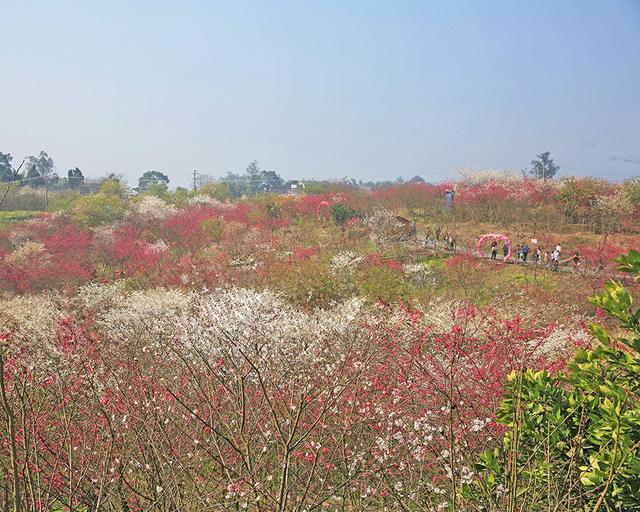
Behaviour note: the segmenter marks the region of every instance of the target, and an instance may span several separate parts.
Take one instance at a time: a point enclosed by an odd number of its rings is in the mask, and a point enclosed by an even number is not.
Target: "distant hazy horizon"
[[[640,1],[634,0],[543,2],[362,2],[135,2],[15,2],[2,5],[3,28],[0,32],[0,55],[4,73],[0,85],[0,151],[12,153],[15,161],[44,149],[54,159],[59,175],[78,165],[88,178],[119,172],[133,185],[145,170],[168,173],[172,186],[188,186],[193,169],[215,177],[242,170],[253,160],[287,178],[390,180],[418,175],[429,181],[441,181],[461,167],[509,169],[519,172],[539,153],[549,150],[564,174],[592,175],[615,180],[640,175]]]

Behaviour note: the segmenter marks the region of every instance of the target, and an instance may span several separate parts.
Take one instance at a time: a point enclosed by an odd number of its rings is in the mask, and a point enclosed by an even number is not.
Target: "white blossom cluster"
[[[539,354],[549,357],[558,356],[576,344],[581,345],[589,345],[591,342],[591,337],[588,332],[584,329],[573,327],[563,326],[561,325],[554,328],[550,333],[540,340],[532,340],[531,344],[535,345]]]
[[[162,240],[158,240],[152,243],[148,243],[145,250],[148,254],[163,254],[169,251],[169,246]]]
[[[424,323],[432,326],[436,332],[447,332],[451,330],[455,323],[455,316],[454,312],[462,305],[456,301],[450,301],[439,299],[431,302],[423,311],[424,315],[423,320]]]
[[[418,287],[436,286],[437,282],[436,275],[432,266],[422,263],[416,263],[414,264],[405,264],[403,268],[405,274],[412,284]]]
[[[181,320],[189,311],[197,294],[175,289],[165,289],[161,288],[137,291],[127,294],[116,285],[101,286],[85,287],[81,292],[80,296],[84,304],[88,306],[95,306],[101,302],[109,306],[105,309],[100,309],[87,311],[93,314],[97,324],[108,336],[115,336],[120,339],[139,340],[151,345],[157,346],[162,343],[170,340],[178,334]]]
[[[127,292],[121,283],[105,285],[90,284],[81,288],[77,296],[77,306],[93,318],[96,324],[105,335],[122,340],[137,340],[147,346],[154,348],[178,340],[214,359],[232,360],[240,364],[245,356],[262,368],[272,371],[292,374],[325,361],[335,362],[335,355],[345,348],[339,345],[346,340],[351,341],[365,332],[361,329],[363,300],[356,297],[324,309],[305,311],[294,308],[273,292],[231,287],[217,289],[211,292],[194,292],[162,288]]]
[[[623,216],[628,215],[634,211],[634,205],[623,188],[618,188],[612,195],[601,195],[596,198],[595,205],[595,210],[599,213],[601,221],[608,230],[614,230],[618,228]]]
[[[106,244],[112,244],[114,241],[114,231],[118,228],[118,224],[108,224],[106,225],[92,227],[91,231],[96,242],[100,242]]]
[[[418,461],[423,460],[429,453],[429,444],[433,439],[436,429],[431,424],[431,420],[432,412],[428,410],[414,420],[413,429],[413,435],[411,435],[409,443],[413,457]]]
[[[135,206],[135,213],[144,220],[157,220],[166,218],[173,215],[177,212],[176,208],[160,198],[152,195],[145,195]]]
[[[316,366],[340,349],[336,344],[348,334],[357,332],[357,321],[363,302],[359,299],[352,299],[326,310],[302,311],[292,307],[273,292],[231,287],[216,290],[210,294],[200,296],[192,313],[183,318],[181,328],[186,341],[201,352],[217,359],[225,359],[237,364],[248,362],[265,371],[277,371],[284,377],[309,369],[312,364]]]
[[[17,248],[22,245],[28,241],[32,239],[32,234],[27,231],[28,230],[22,229],[13,229],[8,235],[9,242],[10,242],[13,248]]]
[[[469,427],[469,429],[473,432],[478,432],[482,430],[488,425],[492,422],[491,418],[486,418],[482,419],[478,418],[474,418],[471,423]]]
[[[255,260],[253,256],[249,255],[250,256],[235,258],[230,263],[231,266],[236,267],[242,270],[256,270],[259,264],[259,262]]]
[[[522,176],[510,170],[488,169],[475,170],[477,171],[469,170],[460,170],[459,172],[462,176],[466,185],[471,186],[477,186],[491,181],[516,184],[522,181]]]
[[[349,272],[355,269],[358,265],[364,258],[361,256],[357,256],[354,252],[350,251],[342,251],[332,257],[330,264],[331,270],[336,274],[341,274],[345,272]]]
[[[208,195],[203,194],[199,194],[192,197],[188,200],[189,205],[196,206],[208,206],[223,210],[227,209],[226,210],[234,208],[233,204],[229,203],[223,202],[215,198]]]
[[[0,332],[11,332],[19,339],[32,344],[40,344],[46,340],[55,329],[56,324],[63,319],[65,315],[60,297],[52,294],[29,295],[17,296],[0,301],[1,312],[0,317]]]
[[[80,309],[95,315],[97,313],[105,311],[114,306],[125,296],[125,282],[121,280],[108,284],[100,284],[93,282],[87,284],[79,288],[76,295],[76,300]]]
[[[15,264],[23,264],[37,261],[40,263],[44,263],[48,260],[48,256],[44,243],[27,240],[22,243],[23,244],[18,245],[16,249],[5,257],[5,261]]]
[[[363,219],[363,225],[369,229],[371,239],[376,243],[383,244],[408,241],[415,237],[415,227],[409,226],[404,222],[392,211],[384,208],[380,208],[375,210]]]

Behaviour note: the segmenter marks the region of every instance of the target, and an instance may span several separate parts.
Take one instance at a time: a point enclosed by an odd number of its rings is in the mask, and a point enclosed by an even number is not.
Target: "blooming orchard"
[[[635,206],[615,215],[606,208],[624,188],[576,181],[557,184],[492,174],[444,184],[411,183],[366,192],[346,188],[299,196],[265,196],[232,202],[208,195],[206,190],[131,197],[113,179],[95,196],[82,196],[35,219],[3,225],[0,231],[0,457],[0,508],[14,511],[271,510],[459,510],[469,484],[477,481],[476,464],[480,453],[498,446],[505,428],[494,421],[509,373],[526,367],[561,372],[574,348],[591,345],[585,325],[600,313],[584,301],[614,270],[610,261],[636,239],[622,232],[638,218]],[[544,231],[539,240],[558,240],[597,265],[580,275],[524,265],[497,265],[472,255],[473,241],[481,232],[508,232],[514,243],[523,236],[524,216],[533,212],[562,226],[584,214],[592,233],[553,232],[534,221],[530,228]],[[437,229],[458,239],[458,252],[421,244],[422,236]],[[442,210],[444,190],[456,189],[452,211]],[[592,213],[583,196],[596,190],[601,197]]]
[[[448,322],[432,322],[423,311],[386,306],[366,307],[361,299],[353,299],[330,308],[306,311],[290,306],[272,292],[230,287],[209,294],[157,289],[129,292],[112,284],[82,288],[76,304],[58,305],[58,321],[53,315],[34,328],[51,334],[37,344],[23,344],[27,332],[14,331],[3,338],[3,374],[9,410],[15,417],[16,456],[24,470],[19,475],[24,501],[39,501],[44,509],[59,504],[72,507],[114,506],[124,501],[146,510],[162,502],[171,507],[215,510],[235,504],[273,509],[308,508],[327,502],[349,503],[349,507],[391,506],[404,498],[428,506],[446,502],[455,488],[472,476],[472,457],[489,444],[497,429],[490,420],[506,374],[519,365],[552,366],[537,350],[553,337],[555,330],[527,327],[521,319],[503,320],[462,303],[448,307]]]

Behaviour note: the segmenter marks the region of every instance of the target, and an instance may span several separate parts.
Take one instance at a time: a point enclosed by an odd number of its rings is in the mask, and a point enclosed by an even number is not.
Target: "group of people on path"
[[[441,247],[448,251],[456,252],[457,247],[457,243],[456,238],[452,235],[445,233],[441,239],[442,231],[439,225],[433,232],[429,231],[425,238],[425,246],[430,247],[436,248]]]
[[[536,246],[533,252],[532,262],[536,265],[542,264],[557,271],[561,261],[562,248],[558,243],[552,251],[546,250],[539,246]],[[513,250],[513,254],[515,259],[524,263],[528,263],[528,259],[531,249],[527,243],[520,243]],[[570,259],[574,271],[580,271],[581,257],[578,251],[576,251]],[[498,250],[498,242],[494,239],[491,244],[491,259],[496,261]],[[503,253],[505,258],[508,256],[509,248],[506,242],[503,246]]]
[[[542,265],[553,270],[558,270],[560,264],[571,261],[574,272],[579,272],[581,267],[581,257],[579,252],[575,251],[571,257],[564,261],[561,259],[562,251],[562,247],[558,244],[550,251],[536,244],[532,249],[525,241],[512,248],[512,254],[516,262],[528,263],[530,262],[536,265]],[[428,231],[425,237],[425,246],[437,249],[441,248],[455,253],[457,248],[456,238],[447,232],[442,235],[442,228],[439,226],[432,231]],[[490,247],[490,258],[496,261],[499,249],[499,241],[493,240]],[[502,253],[505,259],[509,254],[509,245],[505,242],[502,246]]]

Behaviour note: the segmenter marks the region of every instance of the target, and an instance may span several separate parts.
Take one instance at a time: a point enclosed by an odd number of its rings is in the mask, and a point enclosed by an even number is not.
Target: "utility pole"
[[[196,191],[197,189],[197,180],[198,172],[197,170],[193,170],[193,190]]]

